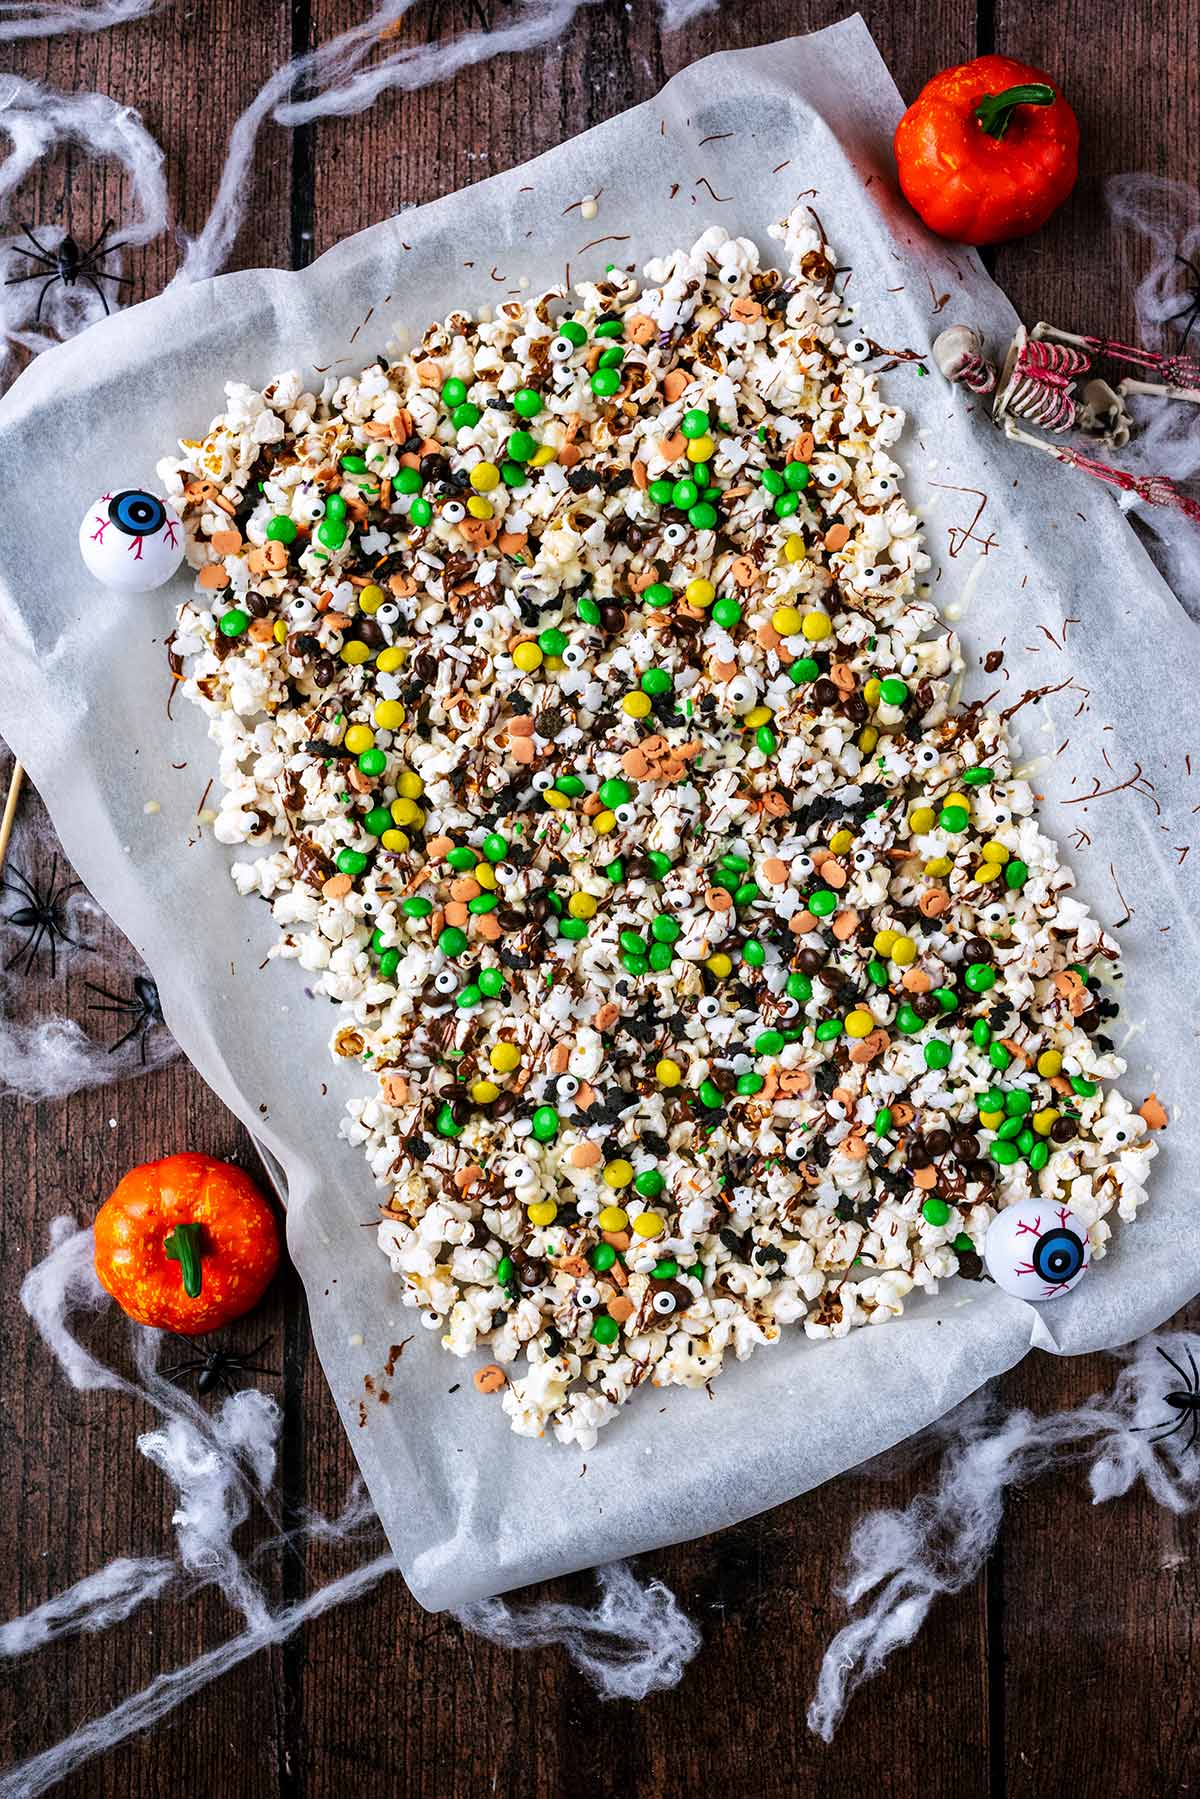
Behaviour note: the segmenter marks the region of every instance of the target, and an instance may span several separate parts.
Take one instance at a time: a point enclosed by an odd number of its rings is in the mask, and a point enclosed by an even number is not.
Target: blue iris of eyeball
[[[158,496],[137,488],[104,493],[89,507],[79,530],[80,553],[87,568],[102,584],[117,591],[142,592],[162,586],[176,571],[184,555],[185,539],[181,519]]]
[[[988,1273],[1001,1289],[1027,1301],[1041,1302],[1058,1297],[1075,1286],[1090,1266],[1090,1252],[1085,1225],[1066,1206],[1031,1197],[1006,1207],[991,1222],[985,1239],[984,1257]]]

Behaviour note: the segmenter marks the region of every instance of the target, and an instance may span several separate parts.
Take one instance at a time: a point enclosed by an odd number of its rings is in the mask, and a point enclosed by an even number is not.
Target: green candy
[[[924,1023],[912,1007],[906,1003],[900,1005],[897,1011],[895,1023],[898,1030],[906,1034],[913,1035],[918,1034],[924,1027]]]
[[[763,945],[756,940],[750,939],[742,946],[742,958],[750,967],[761,967],[765,964],[766,954]]]
[[[435,1127],[439,1134],[446,1137],[456,1137],[461,1135],[463,1127],[456,1122],[450,1103],[443,1103],[437,1115],[435,1122]]]
[[[752,1097],[760,1091],[765,1084],[764,1077],[751,1072],[739,1076],[736,1086],[737,1094],[742,1097]]]
[[[742,907],[752,904],[761,897],[757,884],[753,882],[747,882],[737,886],[733,894],[735,906]]]
[[[655,880],[662,881],[670,871],[673,865],[669,856],[659,851],[649,851],[646,858],[650,864]]]
[[[670,691],[673,685],[673,677],[666,669],[650,668],[641,675],[640,685],[643,691],[652,697],[664,694]]]
[[[981,994],[990,990],[996,983],[996,972],[989,963],[973,963],[967,967],[964,976],[965,985],[972,993]]]
[[[222,634],[230,638],[236,638],[243,634],[248,629],[250,621],[249,614],[240,608],[230,607],[221,617],[219,621],[219,628]]]
[[[456,430],[471,428],[478,423],[482,415],[480,408],[471,402],[467,401],[456,407],[451,416],[451,421]]]
[[[357,766],[363,774],[373,777],[383,773],[387,765],[387,758],[386,753],[376,748],[369,748],[361,753],[357,759]]]
[[[409,510],[409,518],[413,524],[419,527],[426,527],[431,523],[433,515],[432,506],[424,497],[418,497],[413,500]]]
[[[775,499],[773,510],[777,518],[784,519],[792,516],[798,511],[799,501],[795,493],[787,492]]]
[[[689,507],[687,515],[689,523],[697,530],[709,530],[714,529],[718,521],[718,515],[714,507],[705,501],[699,501]]]
[[[542,410],[543,404],[541,395],[531,388],[522,388],[517,390],[513,397],[513,408],[522,418],[532,419]]]
[[[938,1001],[944,1012],[954,1011],[958,1003],[958,999],[952,988],[940,987],[933,990],[934,996]]]
[[[876,1135],[881,1137],[886,1136],[893,1126],[893,1114],[889,1107],[884,1106],[877,1111],[873,1124]]]
[[[785,1040],[783,1034],[777,1030],[768,1029],[758,1034],[754,1042],[755,1054],[775,1056],[781,1053],[785,1045]]]
[[[992,771],[988,768],[981,766],[976,766],[963,771],[961,778],[963,783],[970,786],[982,786],[990,782],[992,778]]]
[[[379,975],[385,979],[392,979],[400,962],[400,951],[393,947],[383,951],[379,958]]]
[[[720,859],[720,865],[723,869],[740,874],[748,870],[750,866],[749,859],[734,852],[726,852]]]
[[[515,463],[526,463],[536,453],[538,446],[537,441],[530,432],[519,430],[510,435],[507,446],[507,456]]]
[[[349,848],[344,848],[337,854],[336,863],[339,872],[355,876],[364,872],[368,865],[368,857],[365,853]]]
[[[390,812],[387,807],[374,807],[366,813],[362,820],[363,828],[371,835],[375,837],[381,837],[384,832],[392,828],[393,822]]]
[[[670,604],[673,598],[672,590],[666,583],[657,582],[649,585],[643,590],[642,598],[646,604],[654,608],[661,608]]]
[[[974,1252],[974,1242],[966,1232],[961,1232],[955,1237],[952,1247],[958,1255]]]
[[[674,944],[682,934],[682,928],[676,919],[666,914],[659,914],[653,921],[651,927],[651,934],[656,941],[668,945]]]
[[[1029,875],[1029,868],[1023,861],[1014,858],[1004,865],[1004,877],[1006,886],[1012,890],[1018,890],[1023,886]]]
[[[501,473],[502,479],[507,486],[515,489],[527,484],[529,477],[527,471],[520,465],[514,462],[506,460],[501,467]]]
[[[650,968],[656,972],[663,972],[671,967],[674,957],[673,947],[666,943],[653,943],[650,948],[647,960]]]
[[[939,824],[944,829],[956,833],[964,831],[969,823],[969,815],[964,808],[956,806],[950,806],[943,808],[939,816]]]
[[[768,467],[763,469],[761,476],[761,485],[773,496],[779,496],[787,490],[787,484],[783,476],[778,473],[775,469]]]
[[[986,1048],[991,1040],[991,1028],[984,1019],[976,1019],[972,1025],[972,1039],[977,1047]]]
[[[601,608],[594,599],[589,596],[585,595],[579,597],[576,602],[577,615],[582,622],[591,626],[595,626],[601,624]]]
[[[457,872],[463,872],[474,867],[479,859],[477,853],[465,846],[456,846],[447,853],[446,859],[450,867]]]
[[[1019,1151],[1015,1143],[997,1139],[990,1145],[988,1153],[997,1164],[1004,1166],[1013,1165],[1019,1158]]]
[[[650,1168],[643,1171],[635,1177],[634,1184],[635,1191],[643,1198],[654,1199],[660,1196],[665,1187],[665,1178],[657,1168]]]
[[[797,460],[788,463],[785,468],[784,475],[787,487],[790,491],[797,492],[803,490],[809,485],[811,478],[811,472],[809,466],[804,462]]]
[[[619,319],[608,319],[599,321],[594,330],[594,337],[599,338],[618,338],[624,336],[624,323]]]
[[[922,1204],[922,1215],[929,1224],[936,1227],[944,1226],[948,1222],[950,1215],[950,1206],[943,1200],[935,1196],[930,1196]]]
[[[433,903],[422,896],[413,896],[402,901],[402,909],[406,916],[416,919],[428,917],[433,910]]]
[[[418,494],[422,485],[422,480],[418,470],[410,467],[402,467],[398,472],[394,480],[394,487],[399,493],[410,496]]]
[[[1022,1155],[1028,1156],[1035,1146],[1037,1141],[1032,1130],[1026,1126],[1020,1132],[1015,1140],[1018,1149]]]
[[[772,755],[778,747],[778,738],[770,726],[764,724],[756,729],[755,739],[758,749],[766,756]]]
[[[628,803],[633,795],[627,782],[619,778],[608,778],[601,783],[597,795],[605,807],[611,810]]]
[[[1071,1076],[1070,1081],[1074,1092],[1081,1097],[1089,1097],[1094,1095],[1098,1089],[1097,1083],[1091,1081],[1081,1076]]]
[[[810,896],[808,903],[808,909],[815,917],[822,918],[830,916],[836,911],[838,903],[836,894],[832,891],[824,889],[819,889]]]
[[[468,939],[465,931],[456,926],[445,926],[438,938],[437,946],[446,957],[457,957],[465,951],[468,945]]]
[[[372,933],[370,945],[372,951],[377,955],[381,954],[386,947],[383,936],[383,932],[380,928],[376,928]]]
[[[891,706],[902,706],[909,697],[909,689],[906,682],[896,677],[887,677],[880,682],[880,698]]]
[[[619,932],[618,942],[621,950],[630,955],[647,955],[648,946],[644,938],[638,932],[626,927]]]
[[[602,369],[609,368],[618,368],[624,360],[625,352],[623,348],[618,346],[613,346],[603,351],[599,359],[598,367]]]
[[[646,974],[649,967],[648,957],[644,955],[636,955],[622,951],[619,955],[619,959],[626,972],[636,978]]]
[[[481,1003],[482,995],[480,987],[475,984],[470,984],[462,988],[456,999],[456,1005],[461,1009],[470,1009]]]
[[[567,319],[560,322],[558,329],[558,335],[577,347],[587,342],[587,331],[575,319]]]
[[[467,389],[465,383],[457,377],[451,377],[446,380],[441,390],[441,401],[448,408],[454,408],[463,402],[467,396]]]
[[[509,849],[509,842],[501,833],[493,832],[486,835],[481,846],[483,853],[489,861],[495,863],[503,860]]]
[[[532,1133],[540,1141],[550,1141],[557,1133],[560,1121],[555,1107],[549,1105],[543,1105],[536,1108],[532,1116]]]
[[[585,782],[579,777],[567,774],[558,776],[554,783],[555,790],[562,793],[570,798],[577,798],[582,796],[586,790]]]
[[[1011,1141],[1018,1137],[1024,1128],[1022,1119],[1018,1117],[1009,1117],[997,1128],[996,1137],[998,1141]]]
[[[1032,1096],[1024,1089],[1016,1088],[1006,1093],[1004,1100],[1004,1108],[1007,1115],[1021,1117],[1029,1113],[1032,1108]]]
[[[831,1018],[822,1021],[816,1026],[815,1035],[816,1039],[822,1042],[834,1040],[842,1034],[843,1026],[841,1019]]]
[[[874,959],[868,963],[866,972],[869,980],[878,987],[887,988],[889,984],[889,977],[886,965],[878,959]]]
[[[684,414],[680,427],[682,434],[689,439],[699,438],[707,434],[710,428],[710,420],[707,411],[695,407]]]
[[[568,646],[569,640],[565,633],[555,626],[539,632],[537,640],[538,646],[546,656],[560,657]]]
[[[990,1088],[978,1098],[977,1102],[979,1111],[991,1113],[1004,1110],[1005,1097],[1002,1091],[996,1088]]]
[[[606,1313],[594,1315],[591,1326],[591,1334],[594,1341],[603,1346],[610,1346],[616,1342],[620,1332],[619,1323]]]
[[[699,490],[696,484],[690,478],[684,477],[675,482],[672,489],[672,501],[676,507],[685,510],[695,504],[699,498]]]
[[[927,1042],[924,1048],[924,1059],[927,1067],[933,1070],[945,1069],[949,1064],[952,1058],[952,1045],[944,1040],[934,1038]]]
[[[698,1092],[698,1096],[702,1105],[709,1109],[719,1109],[724,1103],[723,1096],[715,1084],[709,1079],[705,1079],[700,1085]]]
[[[1011,1053],[999,1042],[994,1042],[990,1045],[988,1053],[990,1062],[993,1067],[1002,1072],[1011,1065],[1012,1057]]]
[[[482,969],[478,977],[478,985],[484,996],[491,998],[499,997],[503,993],[505,985],[505,979],[503,974],[498,968],[489,968]]]
[[[816,680],[820,672],[819,665],[812,657],[800,657],[792,664],[788,672],[789,677],[794,684],[798,685]]]
[[[588,922],[582,919],[566,918],[560,924],[559,933],[562,938],[571,941],[580,941],[588,934]]]
[[[650,499],[659,506],[671,504],[673,484],[670,480],[659,478],[650,483],[647,492]]]
[[[620,858],[616,858],[605,865],[603,872],[609,881],[615,883],[624,879],[624,864]]]
[[[716,601],[712,608],[712,619],[724,629],[730,629],[740,622],[742,615],[742,608],[739,602],[731,598],[721,598]]]
[[[504,1286],[512,1280],[514,1272],[514,1265],[511,1258],[506,1255],[500,1258],[496,1268],[496,1280]]]
[[[340,493],[330,494],[326,504],[326,517],[336,522],[343,522],[346,515],[346,500]]]
[[[298,530],[296,522],[290,517],[286,515],[276,515],[270,519],[266,529],[266,535],[269,540],[290,544],[295,540]]]
[[[808,976],[799,971],[793,971],[787,978],[785,989],[788,996],[802,1003],[809,1001],[812,996],[812,981]]]
[[[1034,1142],[1027,1156],[1029,1166],[1035,1172],[1041,1171],[1048,1163],[1050,1152],[1049,1145],[1044,1141],[1040,1139]]]
[[[620,371],[614,368],[597,368],[590,380],[591,389],[596,396],[602,398],[611,397],[618,392],[621,382]]]
[[[589,1254],[590,1265],[596,1272],[603,1272],[612,1267],[616,1260],[617,1253],[614,1247],[607,1243],[599,1243],[593,1247]]]
[[[662,1280],[673,1279],[679,1274],[679,1266],[677,1260],[671,1257],[661,1258],[651,1273],[651,1278]]]

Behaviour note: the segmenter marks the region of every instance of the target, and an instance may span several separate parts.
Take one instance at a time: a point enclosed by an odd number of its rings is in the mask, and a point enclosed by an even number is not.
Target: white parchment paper
[[[792,1332],[700,1393],[643,1391],[587,1454],[513,1437],[498,1406],[474,1393],[470,1374],[406,1313],[370,1228],[377,1196],[362,1157],[336,1136],[343,1101],[367,1076],[327,1059],[333,1008],[309,997],[295,962],[260,967],[274,933],[269,911],[235,895],[225,852],[194,817],[216,759],[197,711],[181,702],[168,723],[164,642],[185,578],[151,596],[116,598],[94,586],[79,563],[75,531],[87,503],[112,484],[154,486],[155,460],[221,410],[224,379],[261,384],[286,367],[358,368],[403,324],[416,331],[457,304],[495,304],[524,277],[534,286],[687,245],[713,220],[777,253],[766,229],[807,190],[843,263],[862,330],[882,345],[920,350],[952,319],[975,323],[1000,346],[1015,316],[974,255],[928,238],[896,195],[889,146],[901,99],[858,18],[806,39],[709,58],[676,77],[656,99],[512,172],[358,234],[299,274],[252,270],[146,302],[40,358],[0,404],[0,732],[30,769],[78,872],[146,958],[161,987],[168,1023],[196,1067],[287,1170],[289,1247],[305,1281],[319,1355],[392,1545],[417,1599],[435,1609],[719,1528],[812,1487],[918,1429],[1037,1344],[1066,1353],[1122,1342],[1158,1323],[1200,1287],[1192,1186],[1200,1152],[1195,1110],[1174,1117],[1151,1179],[1151,1203],[1074,1293],[1039,1311],[986,1285],[953,1281],[895,1323],[817,1345]],[[1014,703],[1025,690],[1070,682],[1013,720],[1085,895],[1126,946],[1125,1014],[1116,1026],[1135,1103],[1152,1088],[1183,1109],[1195,1084],[1200,987],[1193,807],[1200,807],[1197,630],[1157,575],[1105,489],[996,435],[968,395],[907,362],[886,378],[886,394],[911,412],[902,459],[927,522],[938,600],[958,621],[974,660],[1003,646],[1003,668],[974,685]],[[409,1336],[381,1407],[363,1384]],[[603,189],[595,221],[564,209]]]

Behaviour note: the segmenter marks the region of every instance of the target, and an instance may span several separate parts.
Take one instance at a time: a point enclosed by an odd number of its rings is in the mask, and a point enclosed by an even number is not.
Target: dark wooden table
[[[823,1646],[846,1615],[833,1590],[855,1517],[878,1503],[901,1505],[932,1478],[928,1465],[882,1480],[848,1477],[730,1532],[650,1558],[703,1628],[704,1646],[679,1689],[636,1706],[600,1704],[559,1650],[514,1657],[415,1607],[397,1577],[200,1694],[152,1736],[127,1743],[64,1788],[75,1795],[401,1795],[424,1799],[602,1794],[779,1796],[1055,1799],[1159,1799],[1196,1790],[1200,1760],[1193,1680],[1200,1649],[1194,1522],[1172,1518],[1141,1494],[1095,1509],[1079,1474],[1055,1474],[1010,1500],[1000,1546],[980,1580],[936,1609],[918,1640],[860,1695],[831,1750],[808,1736],[803,1720]],[[0,1348],[3,1617],[36,1604],[118,1553],[157,1554],[171,1541],[171,1491],[132,1445],[150,1421],[121,1400],[67,1392],[18,1307],[15,1293],[60,1211],[87,1217],[129,1165],[186,1146],[254,1162],[247,1136],[182,1060],[145,1079],[39,1106],[0,1100],[0,1167],[3,1171]],[[829,24],[848,10],[839,0],[735,0],[666,38],[651,0],[606,0],[581,12],[559,46],[524,60],[489,64],[416,97],[386,96],[367,114],[289,133],[268,126],[259,144],[250,209],[231,266],[301,263],[353,230],[523,160],[652,93],[681,66],[715,49],[755,44]],[[1059,76],[1082,119],[1084,173],[1073,199],[1035,240],[999,252],[995,270],[1023,315],[1099,331],[1129,328],[1140,246],[1116,243],[1100,200],[1105,175],[1134,168],[1194,180],[1200,17],[1193,0],[1157,0],[1153,8],[1082,0],[863,0],[862,10],[907,99],[939,67],[999,47]],[[230,124],[276,65],[363,17],[366,0],[214,0],[102,34],[7,45],[2,66],[70,90],[98,89],[137,107],[165,149],[176,215],[194,231],[211,200]],[[70,1640],[7,1672],[0,1707],[4,1760],[27,1756],[236,1629],[240,1621],[208,1593],[147,1608],[105,1637]],[[287,1420],[283,1475],[287,1508],[339,1508],[354,1462],[312,1351],[299,1282],[285,1275],[260,1315]],[[30,180],[14,216],[93,228],[130,204],[118,181],[68,154]],[[1031,1356],[1002,1383],[1005,1401],[1050,1411],[1112,1385],[1111,1361]],[[274,1575],[273,1600],[296,1597],[348,1563],[313,1546]],[[161,238],[135,259],[138,298],[158,291],[174,267],[175,246]],[[78,990],[41,969],[22,999],[31,1013],[79,1006]],[[443,31],[469,23],[467,0],[439,6]],[[420,42],[435,0],[419,0],[406,31]],[[586,1575],[558,1584],[561,1594],[587,1600],[593,1584]],[[100,1337],[117,1354],[122,1327],[110,1315]]]

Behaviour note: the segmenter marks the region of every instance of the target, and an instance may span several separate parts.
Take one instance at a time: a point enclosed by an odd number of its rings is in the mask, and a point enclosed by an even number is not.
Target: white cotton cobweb
[[[143,17],[156,10],[163,0],[96,0],[95,4],[73,4],[66,0],[0,0],[0,42],[57,35],[69,32],[96,33]]]
[[[701,1634],[681,1610],[673,1593],[657,1578],[641,1584],[627,1563],[619,1562],[595,1570],[602,1597],[594,1608],[549,1601],[513,1608],[501,1599],[488,1599],[453,1614],[465,1628],[509,1649],[522,1649],[561,1645],[604,1699],[643,1699],[650,1693],[676,1686],[701,1644]]]
[[[1178,1415],[1167,1395],[1184,1389],[1200,1349],[1200,1334],[1166,1333],[1147,1337],[1136,1345],[1110,1396],[1096,1396],[1080,1407],[1040,1418],[1024,1410],[1002,1415],[986,1393],[974,1396],[953,1414],[953,1430],[934,1487],[901,1511],[880,1509],[861,1520],[853,1533],[841,1595],[851,1607],[869,1599],[865,1609],[837,1633],[826,1650],[807,1718],[809,1729],[829,1742],[854,1691],[879,1670],[895,1649],[914,1640],[936,1597],[957,1592],[974,1580],[995,1542],[1001,1525],[1005,1493],[1066,1459],[1090,1462],[1089,1480],[1095,1504],[1122,1495],[1140,1478],[1159,1503],[1180,1514],[1200,1503],[1200,1460],[1189,1443],[1190,1422],[1176,1435],[1156,1442],[1157,1426],[1171,1427]]]

